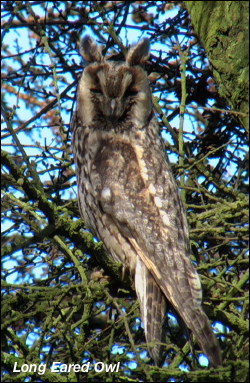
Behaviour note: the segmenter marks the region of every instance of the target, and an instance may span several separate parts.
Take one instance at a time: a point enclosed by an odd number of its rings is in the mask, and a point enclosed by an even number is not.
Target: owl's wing
[[[152,285],[153,297],[158,297],[158,303],[163,301],[160,290],[174,307],[189,328],[194,332],[203,351],[207,354],[213,365],[218,365],[221,361],[220,352],[208,319],[201,307],[202,298],[200,280],[190,260],[187,226],[181,202],[171,172],[159,148],[159,154],[155,148],[153,157],[149,153],[143,158],[143,148],[137,148],[128,142],[116,140],[112,139],[103,141],[92,165],[91,173],[91,184],[103,215],[103,219],[115,226],[120,234],[139,259],[134,261],[135,266],[135,281],[147,334],[150,330],[151,323],[158,319],[151,317],[153,302],[150,313],[146,314],[150,304],[150,287]],[[146,334],[147,339],[151,339],[155,336]],[[107,247],[110,247],[100,234],[101,238]],[[111,248],[111,253],[117,250]],[[158,175],[154,169],[158,168]],[[97,233],[102,231],[97,228]],[[162,318],[162,313],[158,316]]]

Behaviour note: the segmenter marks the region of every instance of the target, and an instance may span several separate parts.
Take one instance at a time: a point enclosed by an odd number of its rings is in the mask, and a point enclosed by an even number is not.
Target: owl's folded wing
[[[157,185],[147,182],[143,178],[141,170],[131,148],[127,146],[127,151],[130,156],[126,162],[126,148],[117,150],[117,144],[113,149],[109,147],[107,155],[104,144],[100,152],[98,160],[92,170],[92,181],[101,210],[109,222],[116,227],[118,231],[126,240],[133,251],[138,257],[145,273],[149,272],[159,289],[174,307],[189,328],[194,332],[203,351],[208,355],[214,366],[221,363],[220,350],[210,326],[209,321],[201,306],[201,285],[198,275],[191,262],[186,224],[182,207],[175,185],[163,185],[168,191],[164,198],[156,193]],[[135,279],[142,312],[147,312],[143,308],[149,296],[138,289],[140,277],[138,273]],[[175,196],[171,195],[169,191],[175,191]],[[163,206],[169,206],[163,210]]]

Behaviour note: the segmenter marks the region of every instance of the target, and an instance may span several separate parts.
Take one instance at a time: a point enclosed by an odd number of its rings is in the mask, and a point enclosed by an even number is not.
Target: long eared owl
[[[164,342],[164,320],[166,316],[166,303],[169,302],[196,337],[201,349],[208,357],[212,365],[216,366],[221,363],[220,350],[208,319],[201,306],[202,295],[199,277],[190,260],[189,238],[185,214],[169,164],[159,134],[159,127],[153,111],[152,98],[147,75],[142,66],[149,56],[149,39],[143,39],[128,51],[125,62],[109,61],[104,58],[99,47],[89,36],[85,36],[81,43],[81,54],[89,64],[84,70],[78,86],[78,106],[72,122],[73,138],[73,149],[77,175],[79,208],[86,226],[103,242],[106,250],[114,260],[121,262],[133,275],[150,355],[156,364],[162,364],[162,342]]]

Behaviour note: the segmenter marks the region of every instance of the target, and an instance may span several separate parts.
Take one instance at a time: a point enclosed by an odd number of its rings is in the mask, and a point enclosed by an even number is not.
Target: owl
[[[77,108],[72,121],[72,144],[77,176],[79,209],[86,226],[92,233],[102,241],[107,252],[114,260],[123,264],[133,277],[149,352],[155,364],[160,366],[163,360],[164,322],[166,315],[166,303],[170,303],[186,325],[194,334],[201,349],[208,357],[213,367],[221,365],[221,353],[208,319],[201,306],[202,297],[200,279],[190,259],[189,237],[185,212],[170,168],[159,132],[159,126],[153,110],[151,92],[147,75],[142,66],[149,57],[149,39],[143,39],[136,45],[129,49],[124,62],[113,61],[104,58],[101,49],[91,37],[85,36],[81,43],[81,54],[88,63],[84,70],[78,85],[77,100]]]

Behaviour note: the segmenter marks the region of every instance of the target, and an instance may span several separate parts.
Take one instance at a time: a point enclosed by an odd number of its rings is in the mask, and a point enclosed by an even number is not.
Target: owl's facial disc
[[[128,110],[132,105],[138,93],[138,92],[134,84],[132,73],[122,65],[112,64],[108,66],[106,65],[102,66],[96,74],[95,78],[96,86],[91,90],[99,105],[99,108],[104,116],[113,123],[119,120],[121,121],[126,118]]]

